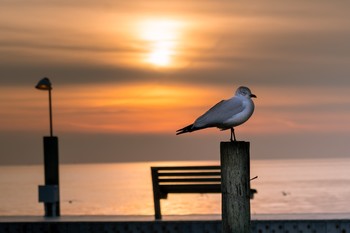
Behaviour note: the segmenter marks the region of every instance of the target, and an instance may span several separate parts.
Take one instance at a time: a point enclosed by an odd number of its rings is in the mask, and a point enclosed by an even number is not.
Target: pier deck
[[[64,216],[56,218],[48,218],[36,216],[4,216],[0,217],[0,233],[24,233],[28,232],[43,233],[127,233],[221,233],[221,215],[189,215],[187,216],[164,216],[164,219],[160,221],[155,221],[153,216]],[[346,233],[350,233],[350,214],[312,214],[294,215],[252,215],[252,233]]]

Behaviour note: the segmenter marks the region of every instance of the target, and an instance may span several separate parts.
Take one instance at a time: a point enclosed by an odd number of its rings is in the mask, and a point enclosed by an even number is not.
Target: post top
[[[250,142],[248,141],[222,141],[220,144],[220,148],[249,148],[250,146]]]
[[[236,144],[247,143],[251,143],[248,141],[221,141],[221,143],[228,144]]]

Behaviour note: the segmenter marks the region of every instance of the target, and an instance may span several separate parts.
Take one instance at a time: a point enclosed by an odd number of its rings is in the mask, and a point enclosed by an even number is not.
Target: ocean
[[[258,176],[258,179],[251,181],[251,187],[258,191],[251,203],[251,214],[295,214],[330,213],[350,213],[350,159],[313,159],[277,160],[251,160],[251,177]],[[60,181],[61,215],[154,215],[150,166],[202,165],[219,165],[219,161],[194,161],[192,162],[151,162],[96,164],[66,164],[60,165]],[[31,166],[0,166],[0,216],[43,216],[43,203],[38,203],[38,185],[44,184],[44,170],[43,165],[33,165]],[[168,199],[161,201],[163,215],[178,215],[201,214],[211,215],[221,213],[221,194],[169,194]]]

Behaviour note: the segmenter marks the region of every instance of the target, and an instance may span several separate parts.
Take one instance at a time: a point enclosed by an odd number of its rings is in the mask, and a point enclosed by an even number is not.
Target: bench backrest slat
[[[158,181],[160,184],[167,183],[205,183],[210,182],[221,183],[221,178],[177,178],[169,179],[161,178],[163,179],[158,179]]]
[[[222,168],[219,166],[171,166],[167,167],[151,167],[154,169],[159,170],[157,171],[164,170],[219,170]]]
[[[221,173],[219,172],[166,172],[162,173],[158,173],[158,177],[178,177],[183,176],[187,177],[192,176],[190,177],[205,176],[221,176]]]

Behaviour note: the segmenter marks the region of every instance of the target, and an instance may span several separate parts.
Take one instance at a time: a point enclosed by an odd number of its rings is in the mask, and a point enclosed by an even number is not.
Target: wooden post
[[[221,142],[220,146],[221,160],[222,200],[222,233],[250,233],[250,163],[249,142],[234,141],[232,142]]]

